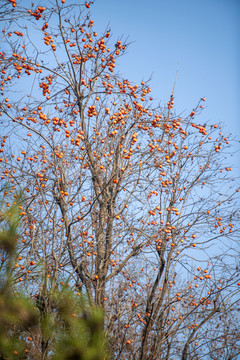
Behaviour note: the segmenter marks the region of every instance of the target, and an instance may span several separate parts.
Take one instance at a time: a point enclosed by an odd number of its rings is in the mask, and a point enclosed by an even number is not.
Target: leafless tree
[[[160,106],[151,98],[149,81],[134,85],[118,73],[117,62],[128,46],[122,39],[111,45],[111,31],[107,28],[101,36],[95,32],[90,10],[91,3],[77,5],[72,1],[42,1],[41,7],[33,3],[30,10],[20,7],[26,16],[22,19],[14,16],[17,6],[10,10],[14,1],[5,1],[4,6],[9,9],[8,14],[15,19],[3,29],[1,60],[1,88],[3,99],[1,106],[2,147],[0,160],[2,187],[10,184],[5,196],[11,193],[22,194],[21,222],[19,226],[17,259],[13,272],[16,289],[21,288],[31,296],[48,301],[52,289],[68,284],[77,294],[86,293],[90,302],[104,309],[106,316],[105,329],[110,341],[113,358],[120,359],[213,359],[225,356],[232,360],[239,351],[239,262],[238,258],[239,232],[238,188],[228,164],[229,140],[216,124],[204,124],[201,115],[205,99],[201,98],[195,108],[187,114],[178,116],[174,108],[174,91],[165,107]],[[226,325],[231,322],[231,331],[226,332]],[[46,343],[46,352],[50,355],[51,347]],[[236,315],[235,325],[231,320]]]

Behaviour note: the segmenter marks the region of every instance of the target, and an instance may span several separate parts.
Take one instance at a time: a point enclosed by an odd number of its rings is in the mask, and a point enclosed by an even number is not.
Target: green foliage
[[[81,360],[102,360],[108,358],[104,333],[104,315],[102,311],[96,307],[90,306],[89,302],[82,293],[80,296],[75,295],[70,288],[64,287],[60,290],[56,288],[43,295],[38,294],[34,300],[20,294],[14,289],[11,279],[11,267],[15,258],[17,239],[17,225],[19,220],[17,203],[14,200],[13,205],[1,212],[0,248],[2,257],[5,254],[6,265],[1,267],[0,300],[0,360],[22,359]]]
[[[15,253],[17,236],[17,228],[19,217],[18,200],[14,201],[5,208],[1,202],[1,218],[0,241],[0,248],[2,257],[4,257],[5,263],[1,268],[0,297],[0,358],[3,359],[20,359],[19,354],[24,353],[25,343],[22,335],[28,330],[29,330],[36,326],[38,322],[38,317],[32,306],[32,302],[26,297],[16,293],[13,291],[11,277],[11,267],[15,257]]]
[[[20,195],[18,198],[13,200],[12,202],[10,198],[9,200],[13,203],[7,202],[8,206],[4,205],[4,203],[2,199],[0,209],[1,209],[0,218],[0,222],[1,226],[0,231],[0,247],[1,251],[6,251],[10,254],[11,254],[15,251],[17,235],[17,228],[19,220],[19,211],[18,204],[19,206]],[[4,191],[7,192],[7,188],[5,188]]]
[[[21,296],[17,296],[12,293],[8,294],[7,291],[1,291],[0,296],[0,353],[1,359],[16,359],[16,355],[24,354],[25,345],[24,334],[36,327],[38,323],[38,314],[34,310],[31,302],[25,297]]]
[[[70,293],[65,291],[60,297],[60,301],[58,301],[58,313],[60,317],[61,328],[60,330],[55,348],[55,353],[53,357],[54,360],[71,360],[75,359],[88,360],[95,360],[107,358],[106,351],[106,345],[104,337],[104,319],[102,311],[98,308],[89,306],[86,300],[82,295],[79,300],[74,297]]]

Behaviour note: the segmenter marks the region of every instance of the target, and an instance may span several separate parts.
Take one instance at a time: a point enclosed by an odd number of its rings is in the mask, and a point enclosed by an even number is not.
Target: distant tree
[[[41,5],[29,3],[30,9],[24,9],[25,2],[5,1],[4,6],[10,10],[11,18],[3,29],[1,60],[1,88],[3,99],[1,106],[2,145],[0,158],[2,187],[9,183],[10,188],[5,193],[6,207],[9,194],[22,191],[16,261],[12,268],[13,288],[35,297],[40,312],[54,313],[55,305],[51,305],[51,295],[58,289],[68,287],[79,297],[86,296],[90,304],[100,306],[105,313],[104,329],[110,344],[111,356],[116,359],[188,359],[236,357],[239,352],[239,226],[238,189],[235,179],[229,175],[231,168],[228,162],[229,138],[222,134],[219,124],[210,124],[198,119],[204,107],[205,98],[201,98],[195,108],[189,114],[178,116],[174,109],[174,91],[165,107],[159,105],[150,95],[149,81],[133,84],[118,73],[117,62],[129,46],[121,39],[113,40],[109,27],[100,35],[96,32],[90,11],[91,3],[81,5],[69,0],[56,1],[42,1]],[[38,348],[39,358],[51,359],[54,339],[49,333],[45,338],[44,349]],[[233,317],[237,319],[227,334],[226,325]],[[21,11],[23,18],[14,16],[15,11]],[[2,266],[7,262],[3,252]]]

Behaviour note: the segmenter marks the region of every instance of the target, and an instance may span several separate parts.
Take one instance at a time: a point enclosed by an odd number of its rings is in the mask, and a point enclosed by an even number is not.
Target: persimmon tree
[[[3,1],[4,14],[9,14],[2,31],[1,78],[1,181],[7,207],[9,194],[21,193],[22,197],[16,259],[12,272],[14,291],[21,290],[41,303],[41,311],[48,313],[54,311],[49,300],[54,289],[68,286],[79,296],[84,293],[91,303],[101,307],[105,313],[105,328],[113,359],[164,359],[177,358],[188,359],[236,357],[239,352],[239,231],[238,188],[228,163],[229,139],[222,132],[219,124],[204,123],[204,98],[187,114],[178,116],[174,106],[174,91],[164,107],[152,98],[149,81],[133,84],[119,73],[118,58],[124,54],[129,45],[121,39],[114,40],[109,27],[98,35],[90,12],[92,3],[81,4],[68,0],[34,3],[11,1]],[[44,359],[51,359],[52,343],[45,338],[44,347]],[[30,334],[37,346],[40,334]],[[7,255],[2,251],[2,268],[7,260]],[[231,332],[226,332],[226,323],[231,324]]]

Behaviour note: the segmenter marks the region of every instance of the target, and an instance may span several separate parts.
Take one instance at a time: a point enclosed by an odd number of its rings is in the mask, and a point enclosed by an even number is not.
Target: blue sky
[[[201,97],[206,96],[206,108],[201,117],[202,121],[220,122],[224,124],[225,130],[240,138],[240,124],[238,104],[240,93],[240,44],[239,40],[240,28],[240,0],[234,0],[155,0],[151,1],[141,0],[95,0],[95,4],[91,8],[97,29],[100,33],[109,23],[113,34],[113,39],[121,37],[131,43],[128,52],[121,60],[120,71],[122,75],[132,81],[138,82],[142,80],[146,80],[152,75],[151,85],[153,98],[157,98],[163,103],[167,101],[171,92],[178,67],[178,76],[175,91],[175,102],[177,112],[190,111]],[[235,154],[234,159],[235,174],[240,173],[237,162],[239,156]],[[235,145],[235,150],[240,149],[239,145]]]

